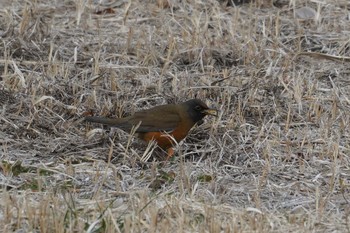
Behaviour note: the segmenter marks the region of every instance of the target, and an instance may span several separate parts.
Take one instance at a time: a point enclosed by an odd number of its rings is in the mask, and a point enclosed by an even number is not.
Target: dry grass
[[[0,224],[3,232],[289,232],[350,232],[350,206],[349,202],[350,158],[350,63],[350,5],[347,0],[300,1],[256,1],[234,7],[232,2],[218,1],[143,0],[107,2],[73,0],[61,1],[2,1],[0,12],[1,59],[0,96],[0,109],[1,180]],[[81,122],[82,115],[89,110],[99,115],[121,116],[137,110],[161,104],[186,100],[195,97],[205,100],[211,106],[221,110],[218,119],[207,118],[203,124],[195,128],[184,142],[179,145],[175,159],[167,163],[162,162],[161,154],[154,151],[148,162],[141,162],[146,146],[119,130],[109,131]],[[313,19],[295,19],[295,10],[304,6],[312,8],[317,13]]]

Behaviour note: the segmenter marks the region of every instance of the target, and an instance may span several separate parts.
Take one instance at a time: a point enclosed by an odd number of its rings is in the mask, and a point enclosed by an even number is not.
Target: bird
[[[190,100],[177,104],[169,104],[156,106],[149,109],[139,111],[130,116],[122,118],[110,118],[95,116],[86,116],[85,121],[90,122],[99,123],[113,127],[115,127],[129,133],[134,130],[136,136],[146,142],[155,141],[159,147],[166,151],[168,156],[167,160],[173,156],[175,152],[173,148],[175,144],[183,140],[188,134],[190,130],[195,124],[203,119],[206,115],[218,116],[218,112],[216,109],[210,108],[200,99],[190,99]]]

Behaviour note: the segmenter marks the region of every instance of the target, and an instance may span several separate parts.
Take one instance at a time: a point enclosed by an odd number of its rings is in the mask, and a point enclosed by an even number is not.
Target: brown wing
[[[159,106],[138,112],[131,116],[123,118],[119,118],[111,119],[113,118],[95,117],[86,117],[85,119],[86,121],[99,123],[119,128],[127,132],[130,132],[132,128],[136,126],[141,122],[140,126],[136,130],[137,133],[155,132],[162,131],[172,131],[177,127],[181,120],[179,115],[177,112],[177,107],[174,105],[165,105]]]
[[[181,120],[180,116],[177,112],[176,106],[172,105],[166,105],[162,106],[158,106],[151,109],[141,111],[136,113],[132,116],[128,117],[128,129],[123,128],[123,130],[130,131],[133,126],[138,124],[141,122],[140,126],[137,128],[136,132],[139,133],[153,132],[162,131],[171,131],[175,129],[179,124]]]

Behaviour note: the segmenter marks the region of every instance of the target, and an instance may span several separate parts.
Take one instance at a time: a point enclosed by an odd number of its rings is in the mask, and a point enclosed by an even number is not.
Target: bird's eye
[[[196,106],[195,107],[196,112],[197,111],[201,111],[202,109],[202,107],[198,105]]]

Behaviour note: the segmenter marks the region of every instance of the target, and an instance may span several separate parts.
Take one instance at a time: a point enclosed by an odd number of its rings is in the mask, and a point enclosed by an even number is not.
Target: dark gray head
[[[213,109],[211,109],[202,101],[198,99],[192,99],[180,104],[184,106],[185,106],[186,109],[192,121],[195,123],[203,119],[206,115],[210,115],[217,116],[217,110]]]

